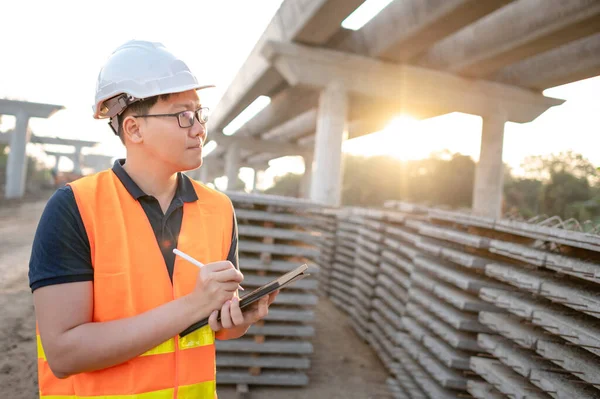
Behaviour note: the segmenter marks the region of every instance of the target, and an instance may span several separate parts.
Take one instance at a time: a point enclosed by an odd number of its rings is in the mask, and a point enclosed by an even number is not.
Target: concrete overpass
[[[25,191],[25,180],[27,172],[27,164],[26,147],[29,142],[35,143],[73,146],[75,150],[71,157],[74,162],[74,171],[79,171],[81,167],[81,149],[85,147],[91,147],[97,144],[96,142],[88,141],[64,139],[53,137],[36,136],[32,134],[29,124],[29,118],[48,118],[65,107],[58,105],[0,99],[0,115],[12,115],[16,117],[15,130],[0,135],[0,144],[8,144],[10,149],[6,172],[7,176],[6,180],[5,193],[5,198],[19,198],[23,196]]]
[[[285,155],[302,155],[307,166],[306,193],[313,200],[331,205],[340,204],[343,140],[379,131],[398,113],[407,113],[421,119],[457,111],[483,116],[481,152],[473,195],[473,211],[482,215],[499,217],[502,192],[502,148],[505,122],[529,123],[551,107],[559,105],[564,101],[542,96],[543,89],[600,74],[600,0],[395,0],[359,30],[347,30],[340,23],[360,6],[365,0],[285,0],[217,105],[209,123],[210,136],[219,146],[205,158],[204,181],[225,174],[233,181],[242,165],[261,169],[268,160]],[[270,96],[270,104],[230,136],[223,134],[223,129],[260,95]]]
[[[5,198],[19,198],[23,196],[25,188],[25,180],[27,169],[26,144],[31,140],[31,132],[29,128],[29,119],[33,117],[42,118],[48,118],[56,112],[65,107],[59,105],[35,103],[0,99],[0,115],[13,115],[17,119],[13,133],[9,136],[5,134],[3,135],[8,142],[10,149],[7,165],[7,177],[5,189]]]

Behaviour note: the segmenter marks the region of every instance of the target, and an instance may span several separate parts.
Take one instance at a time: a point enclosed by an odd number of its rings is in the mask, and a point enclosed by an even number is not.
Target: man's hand
[[[239,336],[243,335],[249,326],[263,319],[267,316],[269,307],[273,302],[280,291],[278,290],[262,298],[248,307],[242,312],[239,306],[239,299],[236,295],[232,300],[225,302],[221,309],[221,320],[217,321],[218,311],[213,311],[209,318],[209,325],[213,331],[217,332],[223,329],[236,329],[244,330],[239,334],[233,334]]]
[[[210,311],[216,310],[222,307],[224,303],[232,299],[236,293],[240,283],[243,281],[243,274],[233,266],[232,262],[226,261],[221,261],[204,265],[199,271],[194,291],[188,295],[190,301],[195,304],[199,310],[208,307]]]

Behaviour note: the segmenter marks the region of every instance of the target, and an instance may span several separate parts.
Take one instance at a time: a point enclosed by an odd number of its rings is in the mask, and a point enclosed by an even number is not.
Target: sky
[[[92,106],[97,75],[104,62],[116,47],[132,38],[161,42],[183,59],[201,80],[216,84],[217,88],[203,92],[203,103],[214,108],[283,0],[199,0],[170,3],[154,1],[122,1],[106,0],[93,7],[88,2],[59,0],[22,0],[3,3],[0,19],[0,36],[3,40],[0,68],[0,98],[6,98],[63,105],[67,108],[47,120],[33,119],[29,125],[36,134],[98,141],[102,144],[93,151],[122,157],[125,150],[104,122],[92,119]],[[587,80],[546,90],[545,95],[568,100],[565,104],[551,109],[531,123],[523,124],[508,123],[505,128],[504,159],[516,172],[525,157],[571,150],[581,153],[600,166],[600,92],[600,76]],[[384,131],[346,142],[343,151],[366,155],[389,154],[402,159],[421,158],[445,149],[479,158],[481,117],[455,113],[417,122],[406,116],[398,117]],[[303,173],[302,161],[297,158],[273,160],[269,169],[261,178],[262,187],[271,184],[273,177],[289,171]],[[0,130],[6,130],[14,122],[6,116]],[[251,176],[248,171],[242,171],[245,180]],[[69,161],[63,158],[68,168]]]

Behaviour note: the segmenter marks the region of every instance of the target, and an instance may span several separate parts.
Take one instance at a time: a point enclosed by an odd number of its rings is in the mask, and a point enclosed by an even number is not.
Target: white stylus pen
[[[192,257],[186,254],[179,250],[180,249],[175,248],[174,250],[173,248],[173,253],[179,256],[198,267],[202,267],[205,265]],[[238,285],[239,289],[243,291],[244,291],[244,288],[240,285]]]

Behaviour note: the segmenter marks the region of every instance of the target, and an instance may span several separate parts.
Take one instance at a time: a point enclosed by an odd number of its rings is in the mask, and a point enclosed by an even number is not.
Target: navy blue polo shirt
[[[90,246],[86,231],[72,190],[70,186],[64,186],[56,191],[46,205],[38,225],[33,244],[29,268],[29,281],[32,291],[43,286],[72,282],[93,281],[93,271]],[[179,173],[176,192],[167,212],[163,212],[157,199],[144,193],[123,168],[124,160],[117,160],[112,169],[132,197],[140,203],[146,214],[155,234],[156,239],[164,258],[169,275],[172,281],[175,256],[172,251],[177,245],[183,217],[183,203],[197,201],[198,197],[190,180],[185,174]],[[236,217],[234,213],[231,246],[227,259],[238,269],[238,241]]]

